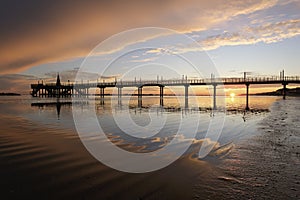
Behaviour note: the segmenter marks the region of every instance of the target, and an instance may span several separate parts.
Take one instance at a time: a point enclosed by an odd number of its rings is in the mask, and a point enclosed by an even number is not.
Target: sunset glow
[[[202,199],[299,199],[300,127],[299,123],[300,91],[300,0],[99,0],[95,1],[79,0],[38,0],[2,0],[0,8],[0,164],[1,190],[0,199],[104,199],[160,199],[189,200]]]
[[[208,53],[222,77],[243,77],[243,72],[248,71],[252,73],[248,76],[279,76],[279,72],[284,68],[287,75],[300,74],[298,58],[300,51],[299,47],[300,39],[300,18],[299,14],[300,4],[298,0],[286,1],[277,0],[267,1],[262,0],[244,1],[237,0],[226,4],[219,0],[207,1],[164,1],[159,4],[151,1],[133,1],[125,6],[122,2],[112,2],[106,3],[99,1],[91,3],[81,2],[72,3],[45,1],[38,2],[33,6],[22,6],[23,2],[17,6],[11,3],[1,7],[6,16],[1,17],[1,23],[0,70],[0,91],[28,92],[27,84],[35,80],[51,81],[59,71],[64,81],[75,79],[69,74],[74,74],[85,57],[96,45],[113,35],[131,28],[150,26],[168,28],[184,33],[198,42]],[[149,39],[140,34],[114,46],[119,48],[111,48],[99,55],[99,67],[103,67],[105,63],[117,53],[120,48],[125,48],[131,45],[138,45]],[[140,63],[153,60],[157,51],[148,51],[151,57],[137,58],[132,59],[133,63]],[[188,55],[192,52],[201,50],[192,48],[188,45],[180,44],[183,55]],[[260,89],[251,88],[250,92],[255,92]],[[61,10],[51,10],[60,7],[65,8]],[[118,75],[117,70],[110,75]],[[234,93],[243,94],[243,90]],[[5,19],[11,19],[8,23]],[[175,39],[174,44],[179,43]],[[157,75],[153,75],[154,80]]]

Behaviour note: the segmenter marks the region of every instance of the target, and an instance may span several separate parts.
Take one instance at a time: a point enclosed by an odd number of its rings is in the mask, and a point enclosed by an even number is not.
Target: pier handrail
[[[75,87],[73,86],[88,87],[121,86],[126,86],[151,85],[159,84],[164,85],[173,85],[196,84],[215,84],[213,83],[222,84],[227,84],[234,83],[232,84],[259,83],[279,83],[284,81],[289,82],[300,82],[300,76],[285,76],[284,78],[277,76],[271,76],[269,77],[251,77],[243,78],[237,77],[215,78],[203,78],[181,79],[176,79],[154,80],[124,80],[109,82],[104,82],[90,81],[86,83],[71,82],[63,83],[59,86],[68,86]],[[57,86],[56,83],[39,83],[35,84],[31,84],[31,87],[46,86]]]

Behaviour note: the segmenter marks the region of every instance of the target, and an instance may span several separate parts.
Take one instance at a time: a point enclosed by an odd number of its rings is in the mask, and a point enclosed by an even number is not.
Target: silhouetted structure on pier
[[[69,97],[73,95],[87,95],[88,93],[88,89],[96,86],[92,85],[82,84],[83,85],[78,84],[77,83],[75,88],[74,86],[75,84],[69,82],[69,80],[67,84],[61,84],[59,73],[57,76],[56,83],[49,83],[45,84],[42,82],[38,82],[38,84],[31,84],[31,88],[32,90],[30,94],[34,97],[42,96],[43,97]]]
[[[138,104],[141,108],[142,104],[142,95],[143,97],[142,89],[145,87],[160,87],[160,105],[164,106],[163,105],[164,87],[180,86],[184,86],[185,102],[185,107],[188,107],[188,100],[189,94],[188,90],[190,86],[196,86],[209,85],[213,86],[213,109],[217,108],[216,102],[217,90],[216,90],[218,85],[246,85],[246,110],[249,110],[249,89],[250,85],[275,84],[279,84],[283,85],[283,99],[287,98],[286,97],[286,86],[289,84],[300,84],[300,77],[297,76],[289,77],[284,76],[284,71],[282,71],[279,77],[260,77],[250,78],[246,77],[246,73],[244,74],[244,78],[216,78],[212,76],[210,79],[189,79],[186,77],[182,79],[172,80],[147,80],[122,81],[89,83],[73,83],[61,84],[59,75],[57,76],[57,80],[55,84],[46,84],[40,83],[31,85],[31,95],[35,97],[39,96],[56,97],[65,97],[75,95],[89,95],[88,90],[91,88],[100,88],[100,98],[102,102],[105,95],[105,88],[110,88],[117,87],[118,91],[118,99],[121,103],[122,89],[126,87],[136,87],[138,90]]]

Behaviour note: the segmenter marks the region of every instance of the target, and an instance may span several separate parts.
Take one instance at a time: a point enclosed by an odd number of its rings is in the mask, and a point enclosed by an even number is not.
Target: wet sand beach
[[[30,120],[31,113],[37,113],[36,108],[30,107],[23,111],[24,115],[19,115],[21,105],[12,106],[7,103],[0,104],[2,109],[1,114],[1,123],[2,129],[0,137],[0,160],[1,192],[3,199],[281,199],[285,198],[292,199],[299,199],[299,126],[298,121],[299,99],[294,98],[285,101],[279,100],[274,102],[270,108],[271,112],[261,115],[250,114],[251,119],[246,124],[241,125],[242,120],[241,115],[233,115],[228,118],[229,123],[225,127],[225,132],[231,132],[236,131],[237,136],[233,134],[228,140],[229,142],[223,143],[204,159],[199,160],[197,156],[201,143],[196,141],[182,157],[167,167],[154,172],[139,174],[120,172],[103,165],[89,154],[80,141],[73,124],[70,124],[66,127],[57,126],[56,111],[53,111],[53,116],[49,114],[51,110],[40,110],[50,115],[48,121],[41,123],[37,120]],[[68,115],[61,110],[61,120]],[[240,136],[238,140],[232,138]],[[43,113],[38,116],[44,117]]]
[[[300,0],[240,0],[230,1],[208,0],[154,1],[148,0],[114,1],[53,1],[49,0],[31,1],[7,1],[1,1],[0,12],[0,189],[0,200],[189,200],[300,200],[300,34]]]
[[[243,181],[246,187],[240,192],[237,192],[237,199],[243,198],[260,199],[299,199],[300,195],[300,134],[299,115],[300,103],[299,98],[289,98],[291,99],[276,101],[271,107],[271,113],[259,123],[259,131],[260,133],[251,138],[241,142],[228,157],[223,161],[222,166],[227,173],[236,178]],[[237,190],[241,190],[240,188],[233,185]]]
[[[207,197],[216,193],[210,187],[216,184],[221,185],[221,181],[212,177],[222,174],[218,169],[206,162],[191,158],[192,153],[186,155],[171,165],[159,171],[143,174],[131,174],[117,171],[104,166],[92,157],[82,145],[79,139],[72,135],[73,130],[66,131],[58,129],[54,130],[50,129],[46,130],[42,127],[36,127],[36,125],[21,119],[15,124],[16,120],[5,116],[1,116],[2,121],[11,129],[6,132],[1,134],[1,146],[0,150],[1,154],[1,193],[9,199],[20,198],[33,198],[60,199],[64,198],[87,199],[140,199],[187,199]],[[192,152],[196,153],[197,144],[195,148]],[[32,128],[28,127],[29,124]]]

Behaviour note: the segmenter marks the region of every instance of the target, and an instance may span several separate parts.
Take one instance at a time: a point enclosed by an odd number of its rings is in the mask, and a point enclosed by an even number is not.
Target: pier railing
[[[114,85],[123,86],[128,86],[149,85],[159,85],[157,84],[169,86],[175,85],[184,85],[188,84],[192,85],[201,84],[199,85],[212,84],[246,84],[244,83],[260,84],[264,83],[266,84],[271,83],[269,84],[285,82],[298,83],[300,82],[300,77],[298,76],[292,76],[290,77],[286,77],[282,78],[278,77],[261,77],[239,78],[217,78],[195,79],[184,79],[162,80],[150,80],[128,81],[122,81],[122,80],[115,82],[101,82],[96,84],[99,86],[116,86]]]
[[[117,86],[128,87],[144,85],[159,85],[170,86],[187,85],[185,84],[191,85],[195,85],[199,84],[199,85],[222,84],[243,84],[247,83],[252,84],[274,84],[278,83],[279,84],[283,82],[292,83],[300,83],[300,76],[287,76],[283,78],[274,76],[272,77],[259,77],[237,78],[208,78],[202,79],[198,78],[188,79],[154,80],[136,80],[132,81],[128,80],[121,80],[110,82],[104,82],[106,81],[99,82],[95,81],[81,82],[73,82],[61,83],[61,86],[67,86],[74,87],[74,86],[87,88],[100,87],[113,87]],[[37,84],[31,84],[31,88],[48,86],[51,87],[57,87],[56,83],[39,83]]]

